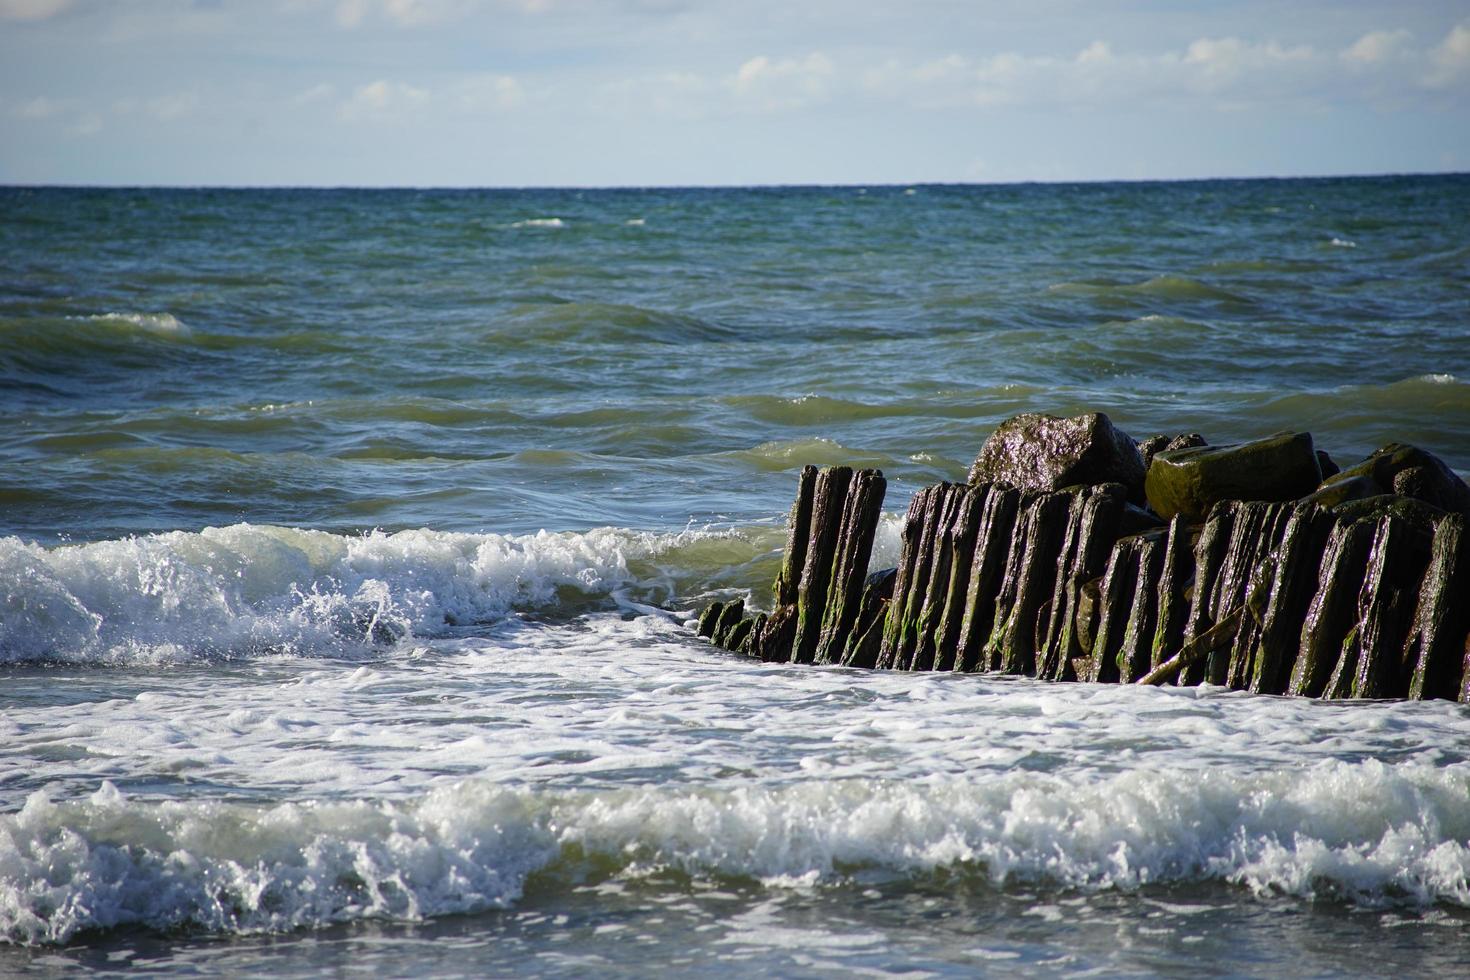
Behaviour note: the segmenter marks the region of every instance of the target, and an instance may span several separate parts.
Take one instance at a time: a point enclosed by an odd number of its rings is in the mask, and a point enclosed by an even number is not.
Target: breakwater
[[[709,604],[699,618],[698,632],[724,648],[764,660],[911,671],[999,672],[1062,681],[1212,684],[1259,693],[1331,698],[1447,698],[1470,702],[1470,538],[1464,533],[1470,492],[1442,461],[1414,447],[1391,445],[1343,471],[1302,432],[1231,446],[1210,446],[1195,433],[1136,443],[1099,413],[1071,419],[1032,415],[1009,420],[986,443],[966,483],[942,483],[919,490],[909,501],[898,567],[867,573],[886,482],[877,469],[803,468],[770,611],[750,612],[743,599]]]

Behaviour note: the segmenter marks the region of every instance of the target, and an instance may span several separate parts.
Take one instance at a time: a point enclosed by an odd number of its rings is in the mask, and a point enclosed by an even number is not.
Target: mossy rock
[[[1226,500],[1275,501],[1293,500],[1313,492],[1321,482],[1321,469],[1309,432],[1287,432],[1243,444],[1193,447],[1161,451],[1154,456],[1144,481],[1148,504],[1165,521],[1180,513],[1191,522],[1202,521],[1215,503]]]
[[[1105,413],[1091,413],[1069,418],[1030,413],[1006,419],[985,442],[970,470],[968,483],[1001,483],[1026,490],[1053,492],[1072,485],[1094,485],[1113,482],[1125,486],[1129,500],[1142,503],[1144,467],[1137,443],[1128,434],[1116,428]]]
[[[1422,531],[1431,532],[1446,515],[1446,511],[1423,500],[1392,494],[1383,494],[1352,499],[1330,507],[1331,512],[1344,521],[1365,520],[1378,520],[1387,515],[1392,515]],[[1330,489],[1334,484],[1327,484]]]
[[[1328,478],[1323,489],[1348,480],[1365,479],[1373,481],[1379,488],[1379,493],[1391,493],[1403,497],[1417,499],[1443,510],[1470,516],[1470,489],[1443,460],[1428,451],[1409,445],[1391,443],[1379,449],[1362,462]]]

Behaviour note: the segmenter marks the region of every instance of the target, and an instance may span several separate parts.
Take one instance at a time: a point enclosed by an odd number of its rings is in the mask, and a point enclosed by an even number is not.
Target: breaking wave
[[[109,664],[174,661],[265,652],[347,655],[415,635],[433,635],[451,627],[491,621],[515,611],[556,611],[611,599],[617,591],[633,588],[647,601],[667,601],[681,576],[678,552],[708,550],[709,543],[731,538],[747,560],[758,547],[732,532],[690,531],[664,534],[605,528],[579,533],[477,534],[416,530],[355,536],[312,530],[242,524],[196,532],[174,532],[50,548],[9,537],[0,540],[0,663],[42,660]],[[714,560],[729,561],[730,548],[718,549]]]
[[[1031,772],[972,779],[810,781],[776,787],[717,789],[650,787],[613,791],[547,792],[469,780],[406,801],[285,803],[269,806],[193,801],[133,802],[108,782],[88,798],[57,802],[38,791],[17,812],[0,816],[0,937],[19,943],[60,943],[86,931],[131,925],[223,935],[282,930],[371,918],[408,920],[511,906],[536,874],[551,873],[547,881],[574,880],[589,860],[626,877],[673,869],[695,877],[732,876],[756,879],[771,887],[841,884],[865,868],[905,875],[960,873],[978,888],[1040,883],[1085,891],[1198,881],[1240,886],[1256,892],[1369,903],[1470,905],[1470,768],[1395,767],[1372,762],[1328,762],[1304,771],[1247,774],[1135,771],[1090,782]]]

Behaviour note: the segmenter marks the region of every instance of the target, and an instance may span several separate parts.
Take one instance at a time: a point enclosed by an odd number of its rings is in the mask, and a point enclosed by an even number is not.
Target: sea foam
[[[1088,781],[1031,772],[916,781],[827,780],[727,789],[652,786],[618,791],[552,792],[467,780],[407,801],[286,803],[263,807],[200,801],[134,802],[108,783],[86,799],[58,802],[35,792],[19,812],[0,816],[0,937],[22,943],[63,943],[83,930],[129,925],[230,934],[290,929],[365,918],[415,919],[506,906],[519,900],[529,875],[552,868],[575,880],[580,861],[592,855],[627,877],[674,868],[696,877],[741,876],[775,887],[846,882],[862,868],[906,875],[959,871],[981,888],[1043,883],[1076,890],[1133,889],[1154,883],[1217,882],[1254,891],[1367,903],[1470,905],[1470,769],[1334,762],[1299,771],[1256,774],[1136,771]]]
[[[0,538],[0,663],[33,660],[116,663],[168,661],[259,652],[349,654],[380,642],[442,631],[444,627],[493,620],[515,610],[547,609],[572,598],[605,597],[638,581],[628,561],[649,558],[712,535],[709,531],[661,534],[605,528],[580,533],[474,534],[419,530],[351,536],[318,531],[242,524],[197,532],[174,532],[50,549],[14,538]]]

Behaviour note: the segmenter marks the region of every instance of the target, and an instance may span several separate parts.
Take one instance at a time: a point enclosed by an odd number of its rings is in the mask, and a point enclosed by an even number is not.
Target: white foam
[[[81,930],[131,924],[237,934],[365,918],[413,919],[504,906],[517,900],[528,874],[557,860],[567,848],[605,858],[631,877],[673,867],[694,875],[749,876],[776,888],[845,879],[856,869],[877,868],[906,874],[966,868],[1000,886],[1040,881],[1082,890],[1131,889],[1158,883],[1216,880],[1262,893],[1343,898],[1359,902],[1470,905],[1470,767],[1387,766],[1371,761],[1256,774],[1136,771],[1088,781],[1030,772],[910,781],[856,779],[733,788],[649,787],[618,791],[550,792],[470,780],[403,802],[286,803],[263,808],[213,802],[145,802],[130,800],[108,783],[86,799],[58,802],[35,792],[19,812],[0,816],[0,935],[21,943],[64,942]]]
[[[175,316],[166,312],[152,313],[120,312],[109,312],[82,318],[88,320],[127,323],[145,332],[167,336],[188,337],[192,335],[192,330]]]
[[[537,218],[527,219],[512,223],[510,227],[515,228],[561,228],[565,227],[565,223],[562,218],[554,217]]]
[[[606,528],[581,533],[467,534],[419,530],[351,536],[308,530],[242,524],[194,533],[176,532],[49,549],[14,538],[0,539],[0,662],[45,659],[103,663],[154,662],[266,651],[341,655],[389,638],[438,633],[447,625],[493,620],[513,610],[552,607],[567,596],[605,596],[638,580],[627,564],[712,535],[696,531],[663,535]]]
[[[1330,247],[1347,248],[1356,248],[1357,244],[1354,241],[1336,237],[1332,237],[1328,243]]]
[[[634,218],[626,220],[624,223],[628,226],[640,227],[646,225],[646,219],[639,217],[641,218]]]

